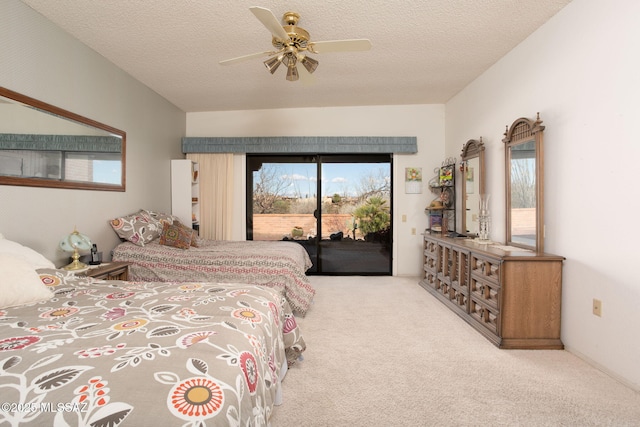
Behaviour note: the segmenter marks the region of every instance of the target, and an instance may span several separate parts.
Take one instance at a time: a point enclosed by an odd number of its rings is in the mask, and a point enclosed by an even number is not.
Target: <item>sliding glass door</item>
[[[305,247],[314,264],[309,273],[326,274],[364,274],[391,275],[391,237],[392,211],[391,154],[377,155],[331,155],[289,156],[247,155],[247,240],[284,240],[295,241]]]

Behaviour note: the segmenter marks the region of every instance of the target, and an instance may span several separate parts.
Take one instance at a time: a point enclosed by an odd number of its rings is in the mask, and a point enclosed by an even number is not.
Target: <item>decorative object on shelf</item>
[[[405,168],[405,194],[418,194],[422,193],[422,168]]]
[[[454,200],[454,196],[453,196],[451,187],[444,187],[441,192],[440,195],[440,199],[444,208],[451,208],[453,204]]]
[[[478,237],[476,240],[480,243],[490,243],[489,233],[490,235],[490,221],[489,204],[490,194],[481,194],[480,196],[479,217],[478,215],[479,223],[479,228]]]
[[[454,160],[453,163],[443,164],[440,169],[439,176],[439,182],[440,186],[451,186],[453,182],[453,178],[455,162]]]
[[[91,265],[99,265],[102,261],[102,252],[98,252],[97,244],[93,244],[91,250],[91,259],[89,263]]]
[[[444,209],[443,202],[442,202],[439,197],[438,199],[434,199],[427,208],[427,210],[439,210]]]
[[[299,226],[294,226],[292,230],[291,231],[291,235],[294,237],[302,237],[304,233],[303,228]]]
[[[433,178],[430,179],[428,183],[430,189],[436,189],[440,187],[439,179],[440,169],[439,167],[436,167],[433,172],[434,174]]]
[[[90,251],[92,248],[92,244],[90,240],[86,235],[79,233],[74,226],[74,231],[70,234],[63,237],[58,246],[65,252],[73,252],[72,258],[72,262],[63,268],[67,270],[75,271],[84,269],[88,267],[87,265],[79,261],[80,256],[79,251]]]
[[[432,232],[435,232],[440,233],[442,230],[442,221],[443,217],[440,215],[430,215],[429,218],[429,227]]]
[[[443,236],[447,234],[449,230],[448,227],[448,215],[443,215],[441,219],[441,230],[440,230]]]

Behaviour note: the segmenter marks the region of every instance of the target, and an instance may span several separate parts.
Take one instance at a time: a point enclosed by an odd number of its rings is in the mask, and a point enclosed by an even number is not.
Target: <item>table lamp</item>
[[[67,270],[80,270],[88,267],[87,265],[79,261],[80,256],[79,251],[89,251],[93,245],[90,240],[86,235],[79,233],[74,227],[74,231],[70,234],[63,237],[59,244],[61,249],[66,252],[73,252],[72,258],[72,262],[63,268]]]

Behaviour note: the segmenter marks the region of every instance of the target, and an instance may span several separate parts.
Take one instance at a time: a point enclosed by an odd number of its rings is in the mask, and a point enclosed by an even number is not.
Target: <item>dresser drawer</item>
[[[437,254],[437,250],[438,244],[434,241],[426,239],[425,238],[424,249],[425,255],[429,255],[435,257]]]
[[[448,299],[449,297],[450,284],[442,277],[442,274],[437,274],[436,276],[435,283],[435,287],[436,291],[444,296]]]
[[[431,256],[425,255],[424,261],[425,269],[426,270],[436,271],[437,263],[437,262],[436,258]]]
[[[488,281],[499,284],[500,283],[501,267],[502,262],[500,259],[496,259],[485,257],[472,253],[470,256],[470,263],[471,277],[475,277],[484,281]]]
[[[470,254],[465,251],[459,251],[454,249],[453,252],[455,256],[455,269],[451,271],[451,279],[453,285],[459,288],[464,289],[468,288],[469,276],[469,260]]]
[[[486,328],[494,334],[498,335],[498,327],[499,311],[484,304],[472,296],[471,297],[469,303],[469,311],[471,318],[478,322],[481,325]]]
[[[497,283],[484,279],[480,280],[476,277],[472,276],[470,280],[469,290],[472,296],[477,300],[495,310],[498,310],[500,306],[500,287]]]
[[[436,289],[436,273],[425,268],[425,275],[423,280],[422,283],[425,284],[430,287]]]
[[[451,301],[458,309],[462,310],[465,314],[468,313],[469,307],[469,298],[467,293],[465,289],[461,289],[454,287],[450,288],[449,296]]]

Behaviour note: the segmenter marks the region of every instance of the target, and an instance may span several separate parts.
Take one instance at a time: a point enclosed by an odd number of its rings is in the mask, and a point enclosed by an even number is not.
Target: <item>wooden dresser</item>
[[[424,275],[419,284],[431,293],[497,346],[506,349],[564,349],[560,336],[562,272],[564,257],[498,245],[486,245],[477,243],[472,239],[442,237],[438,235],[424,235]]]

